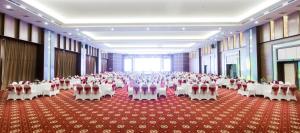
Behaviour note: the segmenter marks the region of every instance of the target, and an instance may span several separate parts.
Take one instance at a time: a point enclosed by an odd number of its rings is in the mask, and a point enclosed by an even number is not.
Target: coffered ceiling
[[[15,13],[5,10],[2,11],[17,17],[23,12],[35,18],[40,16],[47,24],[46,26],[58,32],[63,32],[70,36],[74,36],[88,41],[99,47],[106,51],[111,51],[121,53],[145,53],[140,48],[147,49],[148,53],[156,52],[161,53],[175,53],[190,50],[198,47],[206,41],[213,40],[218,40],[227,34],[231,34],[238,32],[256,25],[253,21],[263,20],[267,18],[273,18],[278,17],[278,12],[289,12],[291,5],[299,2],[295,0],[7,0],[3,0],[0,4],[4,5],[11,4],[16,9]],[[35,19],[21,18],[27,21],[35,21]]]

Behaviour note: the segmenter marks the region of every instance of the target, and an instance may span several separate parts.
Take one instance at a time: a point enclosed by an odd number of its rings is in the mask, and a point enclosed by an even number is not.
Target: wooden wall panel
[[[274,33],[275,39],[278,39],[283,38],[283,31],[284,33],[283,28],[283,18],[280,18],[274,21]]]
[[[288,35],[291,36],[299,34],[299,13],[297,10],[297,12],[290,14],[288,18]]]
[[[233,49],[234,48],[234,44],[233,37],[228,37],[228,47],[229,49]]]
[[[288,35],[291,36],[298,34],[299,34],[299,13],[298,11],[294,13],[293,13],[288,16]]]
[[[63,49],[68,50],[69,50],[70,38],[66,38],[65,48]]]
[[[30,37],[29,39],[30,35],[29,37],[30,32],[30,28],[31,28],[28,23],[26,23],[22,21],[20,21],[19,26],[20,24],[19,29],[19,39],[22,40],[29,41]]]
[[[16,38],[17,30],[16,24],[17,20],[16,22],[15,18],[11,17],[12,16],[5,15],[4,22],[4,36],[13,37],[11,38]]]
[[[240,39],[239,34],[235,34],[234,37],[235,43],[235,47],[233,48],[239,48],[240,46]]]
[[[270,32],[271,34],[270,23],[267,23],[259,27],[260,28],[259,33],[260,31],[259,36],[259,42],[261,43],[262,42],[266,42],[271,40],[271,38],[270,40],[271,36]]]
[[[4,23],[5,15],[2,13],[0,13],[0,35],[4,35]]]

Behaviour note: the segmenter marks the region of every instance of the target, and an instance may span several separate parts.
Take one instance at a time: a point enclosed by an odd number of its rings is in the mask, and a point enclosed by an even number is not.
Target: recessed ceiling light
[[[68,35],[72,35],[72,33],[68,33]]]
[[[265,11],[264,14],[265,15],[269,14],[269,11]]]
[[[111,28],[111,31],[114,31],[114,28]]]
[[[6,5],[5,8],[7,9],[11,9],[13,8],[9,5]]]
[[[50,21],[53,23],[55,23],[55,21],[53,20]]]
[[[44,22],[45,25],[48,25],[48,22]]]
[[[183,32],[185,30],[187,29],[184,27],[182,27]]]
[[[288,5],[288,2],[284,2],[282,5],[283,7]]]
[[[217,28],[220,30],[222,30],[222,27]]]
[[[23,5],[21,5],[19,6],[23,9],[25,9],[27,8]]]
[[[38,14],[39,17],[43,17],[43,15],[39,13]]]
[[[255,20],[255,24],[258,24],[260,22],[256,21]]]
[[[148,27],[145,29],[148,31],[151,29]]]
[[[233,32],[230,32],[230,34],[233,34]]]
[[[81,29],[77,28],[74,30],[78,31]]]

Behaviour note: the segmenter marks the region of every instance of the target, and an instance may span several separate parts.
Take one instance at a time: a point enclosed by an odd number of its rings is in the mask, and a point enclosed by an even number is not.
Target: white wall
[[[197,50],[193,51],[192,50],[189,54],[189,59],[190,57],[189,62],[189,68],[190,72],[194,72],[199,73],[199,51]]]

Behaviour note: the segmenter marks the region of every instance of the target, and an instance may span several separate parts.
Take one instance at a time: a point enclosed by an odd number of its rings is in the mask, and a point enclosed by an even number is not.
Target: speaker
[[[214,49],[215,47],[215,45],[213,44],[211,44],[211,48]]]

